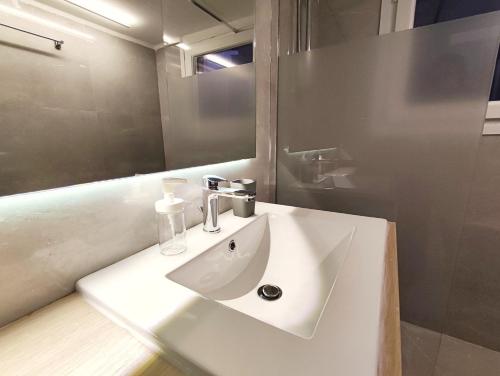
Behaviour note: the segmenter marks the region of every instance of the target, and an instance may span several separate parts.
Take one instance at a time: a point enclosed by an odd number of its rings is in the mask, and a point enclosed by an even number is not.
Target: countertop
[[[374,262],[381,263],[378,283],[369,280],[356,287],[355,275],[341,278],[338,283],[348,284],[347,295],[358,297],[356,304],[351,303],[341,306],[341,313],[350,319],[330,323],[340,312],[329,307],[325,313],[331,319],[322,321],[319,334],[312,340],[304,340],[234,312],[216,303],[201,300],[194,294],[186,294],[186,289],[169,282],[163,277],[166,270],[186,261],[181,258],[174,262],[160,255],[157,247],[152,247],[92,275],[86,278],[86,297],[107,316],[114,318],[113,323],[84,301],[80,294],[72,294],[0,330],[0,360],[2,375],[140,375],[179,376],[189,374],[205,374],[202,368],[218,374],[229,374],[248,375],[263,374],[368,375],[401,376],[401,369],[397,280],[397,261],[394,224],[389,224],[386,252],[373,258],[368,256],[355,269],[372,268]],[[119,317],[96,301],[101,297],[110,297],[111,307],[115,310],[126,307],[124,317]],[[99,287],[99,295],[91,296],[87,293],[94,283]],[[378,301],[375,307],[361,311],[360,305]],[[367,325],[376,327],[364,337],[362,332]],[[149,270],[150,277],[137,272],[137,267]],[[264,366],[273,357],[278,368]],[[224,361],[216,359],[230,359],[220,370],[213,370]],[[253,361],[263,360],[264,364],[253,368]],[[147,347],[130,334],[143,338]],[[155,270],[161,270],[160,276],[155,275]],[[226,368],[239,364],[241,368]],[[158,282],[165,280],[167,287]],[[339,342],[340,337],[348,340]],[[193,256],[185,255],[186,260]]]
[[[356,226],[356,232],[365,235],[353,237],[350,253],[336,281],[335,292],[327,304],[314,338],[307,340],[283,331],[204,298],[188,289],[165,278],[168,273],[197,255],[194,251],[171,257],[162,256],[156,245],[78,281],[78,290],[93,304],[136,335],[146,340],[155,349],[176,354],[208,373],[224,376],[283,375],[358,375],[367,376],[379,374],[379,354],[382,350],[383,325],[384,281],[388,224],[385,220],[335,213],[315,211],[316,215],[333,216],[340,221]],[[204,233],[199,225],[189,230],[188,239],[211,246],[222,240],[220,236]],[[229,233],[254,219],[238,218],[227,212],[220,216],[223,232]],[[255,214],[271,212],[287,213],[302,209],[258,202]],[[189,373],[197,373],[191,368]]]
[[[76,292],[0,329],[0,375],[5,376],[52,376],[69,375],[96,376],[123,375],[146,376],[180,376],[184,374],[145,346],[124,329],[119,327],[92,307]]]

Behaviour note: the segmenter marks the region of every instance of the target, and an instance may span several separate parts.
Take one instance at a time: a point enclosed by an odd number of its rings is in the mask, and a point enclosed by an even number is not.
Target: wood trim
[[[378,376],[402,376],[401,346],[400,323],[399,294],[398,275],[397,246],[396,227],[395,223],[389,223],[388,231],[384,278],[383,293],[384,299],[382,303],[381,320],[381,337],[380,350],[378,362]]]

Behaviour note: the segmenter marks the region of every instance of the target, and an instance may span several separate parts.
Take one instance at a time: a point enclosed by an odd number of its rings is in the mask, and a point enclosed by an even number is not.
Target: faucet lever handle
[[[217,189],[218,187],[219,182],[225,182],[228,180],[227,179],[214,175],[206,175],[202,177],[203,186],[209,189]]]

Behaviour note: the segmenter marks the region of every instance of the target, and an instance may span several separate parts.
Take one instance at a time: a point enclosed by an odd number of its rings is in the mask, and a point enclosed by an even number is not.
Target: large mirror
[[[254,35],[254,0],[0,0],[0,196],[66,186],[82,183],[247,158],[255,157],[255,74],[253,61]]]

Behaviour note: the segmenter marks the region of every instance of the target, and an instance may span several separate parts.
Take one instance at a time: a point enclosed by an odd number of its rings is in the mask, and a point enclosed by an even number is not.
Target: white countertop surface
[[[209,300],[167,279],[165,275],[200,253],[204,249],[195,249],[189,244],[202,243],[207,247],[214,245],[255,218],[235,218],[230,211],[219,216],[223,231],[217,235],[204,233],[200,224],[188,231],[188,252],[175,256],[162,256],[156,245],[81,279],[76,288],[95,306],[150,344],[158,347],[168,353],[175,352],[207,372],[218,375],[332,375],[353,376],[376,375],[379,346],[382,294],[387,231],[386,220],[326,212],[324,215],[333,215],[356,226],[356,235],[353,240],[350,252],[338,277],[334,291],[326,307],[313,339],[304,339],[278,329]],[[257,202],[256,214],[270,211],[291,212],[296,208]]]

